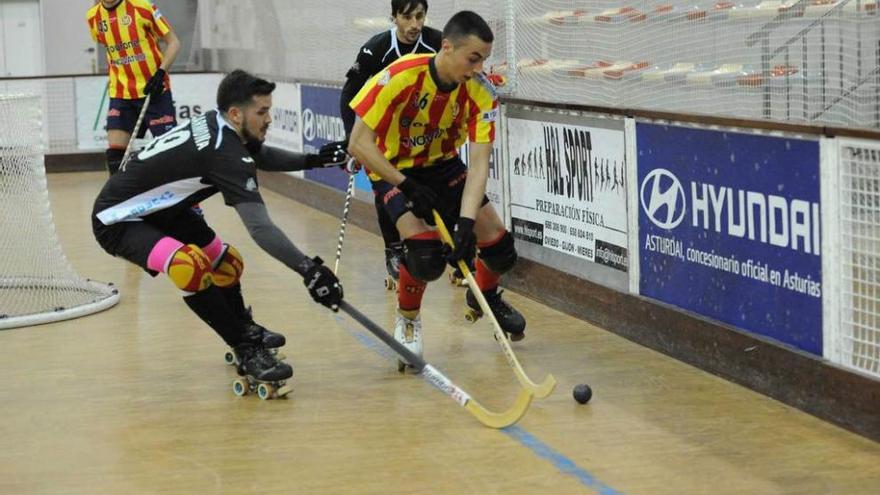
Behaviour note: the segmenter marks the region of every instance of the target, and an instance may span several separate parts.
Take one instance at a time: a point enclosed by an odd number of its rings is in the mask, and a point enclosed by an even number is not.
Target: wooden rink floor
[[[248,236],[235,213],[217,195],[204,205],[207,219],[224,240],[236,246],[245,256],[244,293],[259,323],[288,336],[287,359],[294,365],[293,392],[287,400],[262,401],[254,396],[238,398],[230,390],[235,371],[223,363],[224,343],[189,311],[171,283],[105,254],[92,238],[88,213],[105,176],[101,173],[50,174],[48,180],[55,221],[65,253],[82,276],[117,283],[123,296],[119,305],[108,311],[76,320],[0,332],[0,418],[0,494],[264,493],[568,494],[880,494],[880,445],[513,293],[505,296],[528,317],[527,339],[512,345],[528,374],[537,381],[550,371],[560,382],[550,398],[535,401],[518,425],[501,431],[482,427],[465,411],[418,376],[398,374],[392,352],[348,316],[334,314],[312,302],[297,275],[261,251]],[[445,278],[429,286],[423,308],[425,358],[488,407],[501,411],[511,405],[519,387],[485,319],[472,326],[463,320],[464,289],[451,287]],[[347,300],[390,332],[396,299],[382,286],[384,271],[381,239],[350,225],[341,270]],[[273,218],[308,255],[320,254],[332,268],[339,219],[263,190]],[[585,381],[595,393],[589,405],[579,405],[571,398],[572,387]]]

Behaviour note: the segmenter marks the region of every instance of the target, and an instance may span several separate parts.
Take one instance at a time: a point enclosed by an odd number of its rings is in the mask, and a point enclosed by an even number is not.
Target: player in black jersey
[[[100,245],[110,254],[121,257],[143,268],[153,276],[163,271],[182,292],[185,303],[235,351],[239,359],[238,373],[258,381],[276,382],[293,376],[291,366],[278,360],[267,348],[283,344],[283,336],[270,332],[253,322],[242,298],[240,279],[243,269],[242,257],[235,248],[222,242],[201,216],[192,210],[192,206],[219,192],[227,204],[237,211],[251,236],[262,249],[301,275],[309,292],[315,301],[336,311],[344,293],[339,281],[319,257],[306,257],[271,220],[259,191],[256,170],[289,171],[337,165],[347,157],[335,147],[323,149],[318,155],[292,153],[262,145],[270,122],[271,95],[276,85],[237,69],[225,77],[218,88],[217,99],[218,110],[208,112],[152,141],[109,179],[96,199],[92,215],[93,231]]]
[[[392,9],[391,14],[395,26],[372,37],[361,47],[355,62],[347,72],[340,100],[340,110],[346,134],[346,148],[355,120],[355,114],[348,104],[371,77],[402,56],[413,53],[437,53],[441,45],[443,35],[440,31],[424,25],[428,9],[428,0],[392,0],[391,5]],[[390,290],[394,289],[398,278],[398,267],[403,255],[403,246],[396,227],[383,207],[380,199],[376,196],[375,205],[385,246],[387,272],[386,287]]]

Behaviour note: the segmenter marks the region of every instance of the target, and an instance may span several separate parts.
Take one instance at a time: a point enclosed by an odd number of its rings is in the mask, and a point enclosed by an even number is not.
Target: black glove
[[[165,88],[165,82],[166,70],[159,68],[151,77],[146,84],[144,90],[145,96],[150,95],[152,100],[154,100],[161,96]]]
[[[338,279],[332,271],[328,267],[324,266],[321,258],[316,256],[312,259],[308,260],[303,264],[307,266],[303,274],[303,281],[313,299],[318,303],[336,312],[343,297],[343,289]]]
[[[337,166],[344,167],[349,157],[347,153],[347,141],[337,141],[324,144],[317,154],[306,154],[306,168],[309,169]]]
[[[470,261],[476,256],[476,238],[472,231],[476,220],[465,217],[460,217],[455,227],[453,235],[452,234],[454,246],[447,256],[448,261],[456,265],[459,260],[464,260],[470,267]]]
[[[416,216],[425,220],[429,220],[433,218],[432,209],[438,198],[436,192],[410,178],[407,178],[396,187],[406,196],[406,205],[412,212]]]

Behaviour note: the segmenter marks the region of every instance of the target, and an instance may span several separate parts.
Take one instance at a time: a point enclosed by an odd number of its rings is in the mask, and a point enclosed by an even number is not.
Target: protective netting
[[[62,249],[56,234],[50,207],[43,160],[41,137],[41,99],[37,96],[0,96],[0,209],[0,231],[4,232],[0,240],[0,329],[48,322],[80,316],[108,308],[118,301],[117,291],[111,286],[83,279],[73,270]]]
[[[840,335],[834,339],[843,364],[880,377],[880,146],[864,142],[854,143],[842,144],[840,156],[840,247],[841,298]]]
[[[490,65],[508,73],[512,97],[543,102],[567,103],[861,128],[880,128],[880,0],[809,0],[724,2],[696,0],[652,0],[625,2],[602,0],[511,0],[487,1],[431,0],[427,23],[440,29],[454,11],[470,8],[484,16],[498,35]],[[202,0],[199,5],[201,46],[216,50],[217,69],[226,70],[239,67],[280,78],[339,83],[364,40],[389,26],[390,0],[345,0],[337,2],[315,2],[300,0]]]
[[[78,151],[77,146],[76,99],[74,78],[68,77],[58,77],[46,79],[5,79],[0,82],[0,94],[32,94],[40,96],[42,103],[42,115],[46,117],[41,122],[42,139],[48,153],[53,154],[70,153]]]

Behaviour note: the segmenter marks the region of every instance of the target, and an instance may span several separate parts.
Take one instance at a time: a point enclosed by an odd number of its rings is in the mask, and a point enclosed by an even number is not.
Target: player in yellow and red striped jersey
[[[453,16],[444,28],[441,49],[436,55],[410,55],[403,57],[372,78],[349,104],[358,116],[350,139],[349,152],[369,169],[374,192],[382,198],[383,204],[404,240],[406,252],[399,276],[398,313],[394,336],[416,354],[421,354],[421,325],[419,312],[426,283],[441,277],[447,262],[471,259],[479,247],[476,274],[477,284],[486,297],[503,330],[515,341],[524,337],[525,321],[521,314],[501,299],[498,285],[501,274],[511,269],[517,258],[513,239],[485,195],[491,153],[499,111],[494,86],[482,72],[484,62],[490,54],[494,37],[490,28],[480,16],[470,11],[461,11]],[[455,250],[445,251],[433,225],[432,209],[436,209],[449,225],[455,224]],[[470,142],[469,170],[461,161],[457,151],[466,140]],[[473,310],[478,306],[469,287],[466,301]]]
[[[150,103],[138,137],[142,137],[148,128],[154,137],[165,133],[177,124],[167,72],[180,50],[180,43],[169,23],[150,0],[99,0],[87,13],[86,17],[92,39],[106,47],[109,70],[108,92],[111,98],[107,117],[108,147],[106,154],[108,170],[114,175],[118,169],[146,97],[150,94]],[[164,51],[159,48],[160,40],[165,44]]]

